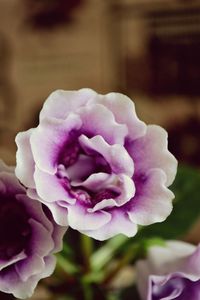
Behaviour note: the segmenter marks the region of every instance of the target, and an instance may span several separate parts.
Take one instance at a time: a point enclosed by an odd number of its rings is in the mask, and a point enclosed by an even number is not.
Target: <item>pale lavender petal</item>
[[[49,174],[42,171],[37,167],[36,167],[34,175],[35,182],[38,195],[38,196],[46,202],[54,202],[60,200],[64,200],[69,203],[74,204],[76,200],[76,199],[71,197],[67,191],[67,189],[65,185],[64,179],[61,179],[54,175]]]
[[[126,175],[122,174],[120,175],[119,176],[119,181],[118,186],[120,191],[120,195],[119,196],[115,198],[116,202],[116,206],[121,206],[128,202],[129,201],[134,197],[135,193],[135,185],[132,179]]]
[[[66,228],[69,224],[68,223],[68,217],[67,219],[68,212],[66,207],[62,207],[57,203],[59,202],[48,202],[42,201],[51,211],[51,212],[56,223],[60,225],[61,226],[65,226]]]
[[[87,230],[96,230],[109,222],[111,218],[111,216],[108,212],[100,211],[92,213],[87,212],[87,207],[86,207],[79,205],[68,205],[68,221],[70,225],[72,228],[80,231]]]
[[[116,122],[122,124],[126,124],[128,128],[128,134],[129,138],[134,140],[144,135],[146,130],[146,126],[144,122],[140,121],[137,116],[135,110],[135,106],[132,100],[126,96],[122,94],[118,93],[111,93],[104,95],[100,95],[97,99],[95,98],[94,100],[108,108],[114,114]]]
[[[132,177],[134,170],[134,166],[133,161],[129,155],[124,147],[118,144],[113,145],[109,145],[102,137],[103,136],[98,135],[91,138],[90,139],[84,135],[79,136],[79,142],[86,152],[91,153],[92,151],[96,151],[98,153],[102,155],[109,164],[111,168],[114,173],[118,174],[122,173]]]
[[[104,139],[107,142],[112,145],[113,144],[117,144],[124,145],[124,141],[126,136],[127,136],[128,132],[126,125],[116,123],[116,122],[113,115],[111,111],[106,108],[105,106],[98,104],[93,104],[95,105],[91,105],[85,106],[79,109],[79,114],[81,118],[83,123],[82,128],[82,132],[88,135],[88,134],[93,136],[96,135],[101,135]]]
[[[170,300],[174,299],[181,300],[186,300],[191,299],[200,300],[200,270],[199,266],[200,252],[200,244],[196,247],[190,244],[180,241],[168,241],[162,246],[151,246],[148,250],[146,259],[138,262],[136,264],[137,285],[142,299],[146,300]]]
[[[135,163],[135,172],[140,173],[144,173],[152,168],[159,168],[163,170],[167,176],[166,181],[166,186],[169,186],[173,181],[175,177],[177,169],[177,162],[174,156],[168,151],[167,146],[167,133],[164,129],[159,126],[153,125],[148,125],[146,135],[136,140],[131,144],[128,145],[128,151]]]
[[[200,245],[198,245],[194,252],[192,254],[185,257],[179,262],[177,262],[179,269],[182,273],[187,274],[187,277],[191,279],[189,280],[193,280],[195,281],[199,279],[200,281]]]
[[[146,175],[146,181],[143,185],[141,189],[141,193],[140,193],[134,197],[131,203],[128,214],[131,221],[138,224],[143,225],[148,225],[157,222],[161,222],[165,220],[172,210],[172,199],[174,198],[174,194],[170,190],[166,188],[165,183],[166,185],[166,175],[162,170],[158,169],[151,169]]]
[[[27,195],[31,198],[36,200],[36,202],[39,201],[43,203],[48,207],[52,214],[53,218],[58,225],[60,225],[61,229],[60,235],[61,234],[62,236],[62,231],[65,227],[67,229],[68,224],[67,215],[67,208],[62,207],[57,204],[57,202],[46,202],[39,197],[35,189],[28,189],[27,191]],[[54,241],[56,245],[55,244],[56,249],[57,247],[59,248],[61,244],[58,244],[57,246],[57,242]],[[59,236],[58,234],[57,238]],[[62,241],[59,242],[62,243]],[[53,234],[54,236],[54,233]]]
[[[167,241],[165,245],[161,246],[157,246],[151,247],[148,251],[148,259],[151,263],[151,269],[153,273],[158,274],[175,272],[176,270],[180,270],[180,263],[182,264],[184,260],[184,258],[189,257],[195,252],[196,247],[193,245],[186,243],[182,241]]]
[[[30,141],[34,159],[36,165],[42,170],[51,174],[55,174],[57,169],[58,161],[58,157],[62,149],[65,145],[68,139],[69,133],[73,130],[79,129],[81,125],[81,121],[79,116],[75,114],[71,114],[66,120],[50,119],[44,119],[37,128],[35,128],[31,136]],[[40,144],[42,140],[42,145]]]
[[[103,200],[99,202],[96,204],[95,205],[93,208],[89,208],[86,210],[90,213],[92,213],[102,210],[106,211],[107,208],[111,208],[116,206],[116,201],[113,199],[103,199]]]
[[[18,148],[16,154],[16,167],[15,171],[16,175],[21,182],[26,186],[30,188],[34,188],[35,186],[34,180],[33,177],[35,167],[35,163],[33,159],[33,156],[30,143],[30,139],[31,135],[34,131],[34,129],[30,129],[30,130],[23,132],[18,133],[15,140]]]
[[[113,174],[103,173],[104,172],[101,172],[97,173],[92,173],[86,180],[82,181],[77,181],[75,180],[71,182],[71,184],[74,188],[75,187],[81,186],[93,191],[96,192],[106,187],[106,186],[109,187],[112,185],[113,187],[113,181],[115,182],[116,177],[117,179],[117,175]]]
[[[94,91],[90,89],[82,89],[75,91],[71,91],[57,90],[50,94],[50,95],[45,102],[42,109],[40,113],[40,121],[41,121],[45,118],[53,117],[54,118],[62,119],[66,119],[67,117],[70,113],[74,113],[76,110],[82,106],[86,105],[88,101],[92,98],[96,97],[97,93]]]
[[[82,228],[81,232],[95,239],[100,240],[102,241],[110,238],[118,234],[123,234],[127,236],[128,237],[132,237],[136,235],[137,231],[137,225],[131,222],[128,218],[127,214],[122,211],[118,209],[119,210],[114,210],[111,212],[112,218],[110,221],[103,226],[96,230],[83,230]]]

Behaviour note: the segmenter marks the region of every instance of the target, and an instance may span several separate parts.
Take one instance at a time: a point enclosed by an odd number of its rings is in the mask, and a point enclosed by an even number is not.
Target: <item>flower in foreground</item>
[[[7,167],[1,160],[0,165],[0,252],[0,290],[6,293],[11,293],[17,298],[26,298],[31,296],[39,280],[50,275],[53,271],[55,267],[55,258],[53,254],[61,249],[63,235],[66,229],[56,224],[52,219],[50,211],[46,207],[44,211],[41,203],[27,197],[25,188],[20,185],[14,174],[14,169]]]
[[[16,140],[18,148],[16,174],[19,179],[28,189],[28,195],[46,204],[51,211],[56,222],[61,225],[67,225],[87,235],[100,240],[106,239],[120,233],[124,234],[130,237],[135,235],[137,231],[137,225],[147,225],[165,220],[172,210],[173,193],[167,188],[173,181],[176,173],[177,161],[167,148],[167,134],[165,130],[158,126],[153,125],[147,126],[144,122],[140,121],[136,115],[133,102],[127,96],[117,93],[110,93],[106,95],[101,95],[90,89],[82,89],[77,91],[67,91],[59,90],[52,93],[45,102],[40,114],[40,122],[38,127],[18,134]]]
[[[149,249],[147,259],[138,262],[136,266],[139,292],[143,300],[170,300],[174,299],[179,300],[200,300],[200,244],[196,247],[188,243],[177,241],[170,241],[166,243],[166,247],[162,247],[154,246]]]

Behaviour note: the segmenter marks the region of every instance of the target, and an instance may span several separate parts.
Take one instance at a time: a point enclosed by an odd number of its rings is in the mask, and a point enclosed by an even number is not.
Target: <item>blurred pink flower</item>
[[[52,213],[56,222],[61,225],[67,225],[87,235],[100,240],[104,240],[121,233],[130,237],[135,235],[137,231],[137,225],[147,225],[157,222],[162,222],[171,213],[173,194],[167,187],[173,182],[177,167],[177,161],[167,148],[167,133],[163,128],[153,125],[148,126],[137,118],[135,111],[134,103],[126,96],[118,93],[110,93],[106,95],[101,95],[90,89],[83,89],[76,91],[67,91],[59,90],[52,93],[45,102],[40,114],[40,122],[38,127],[18,134],[16,140],[18,148],[16,174],[19,179],[28,189],[28,195],[39,200],[48,206]]]
[[[168,241],[165,247],[155,246],[149,249],[147,259],[138,262],[136,266],[139,292],[143,300],[170,300],[174,299],[179,300],[200,300],[200,245],[196,247],[190,244],[178,241]]]
[[[63,236],[67,227],[62,227],[56,224],[53,220],[50,211],[39,202],[28,198],[25,188],[21,186],[14,174],[14,169],[7,167],[1,160],[0,162],[0,247],[0,291],[7,293],[12,293],[15,297],[24,299],[31,296],[39,280],[52,274],[55,267],[55,258],[53,254],[61,249]]]

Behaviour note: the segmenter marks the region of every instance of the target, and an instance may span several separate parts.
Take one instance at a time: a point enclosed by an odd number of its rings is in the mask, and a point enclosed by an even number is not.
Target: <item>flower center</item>
[[[118,195],[119,197],[119,193],[116,192],[112,190],[105,189],[105,190],[100,191],[94,195],[93,199],[94,203],[97,203],[105,199],[113,199],[117,197]]]
[[[63,166],[64,164],[67,168],[68,167],[72,165],[77,161],[79,154],[79,150],[80,150],[78,146],[77,145],[73,146],[75,145],[70,145],[67,149],[63,157]]]
[[[29,238],[31,233],[31,229],[28,223],[28,217],[26,212],[23,206],[14,199],[2,198],[0,205],[0,259],[4,260],[9,259],[14,256],[21,252],[25,247]]]

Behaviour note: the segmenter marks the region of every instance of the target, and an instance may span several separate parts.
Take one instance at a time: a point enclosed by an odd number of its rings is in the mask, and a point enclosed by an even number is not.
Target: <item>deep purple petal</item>
[[[6,195],[14,195],[22,193],[25,193],[25,189],[19,182],[15,176],[11,173],[10,173],[3,171],[4,172],[0,172],[0,182],[3,183],[3,185],[1,184],[0,188],[3,189]]]
[[[29,222],[30,226],[31,224],[32,232],[31,239],[29,247],[27,251],[30,252],[27,254],[32,255],[37,255],[41,257],[43,257],[49,254],[52,250],[54,247],[54,243],[50,233],[48,231],[42,224],[33,219],[30,219]]]
[[[7,267],[12,265],[26,258],[27,256],[23,250],[22,252],[21,252],[18,254],[12,257],[8,260],[4,261],[6,260],[0,260],[0,271],[1,271]]]

